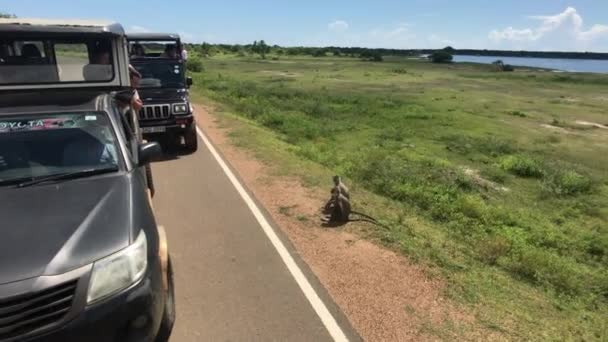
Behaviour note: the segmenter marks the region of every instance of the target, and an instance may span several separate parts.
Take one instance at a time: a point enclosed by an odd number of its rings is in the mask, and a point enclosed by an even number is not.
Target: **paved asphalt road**
[[[158,222],[166,227],[175,273],[177,312],[177,320],[171,342],[196,341],[332,341],[330,333],[288,269],[283,260],[261,227],[259,222],[209,150],[199,136],[199,151],[195,154],[153,164],[153,170],[156,192],[154,203]],[[306,266],[302,266],[303,272],[340,326],[345,335],[352,341],[358,339],[345,322],[344,318],[307,270]],[[298,257],[291,253],[298,264],[302,264]]]

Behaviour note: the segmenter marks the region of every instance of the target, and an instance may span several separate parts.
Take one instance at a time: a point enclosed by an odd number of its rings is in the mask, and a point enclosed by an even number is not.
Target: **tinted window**
[[[183,65],[175,63],[152,62],[133,63],[134,67],[141,73],[142,77],[140,84],[140,88],[185,88],[184,82]]]

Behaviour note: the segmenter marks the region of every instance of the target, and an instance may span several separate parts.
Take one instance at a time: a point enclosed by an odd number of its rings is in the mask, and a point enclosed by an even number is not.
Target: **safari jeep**
[[[182,147],[189,152],[195,152],[198,147],[196,125],[191,104],[189,100],[188,88],[192,85],[192,79],[186,76],[185,60],[182,51],[182,44],[178,34],[141,33],[128,35],[131,63],[141,74],[142,78],[138,90],[144,105],[139,114],[140,124],[145,137],[165,142],[172,146]]]
[[[88,341],[168,341],[175,318],[173,279],[165,232],[155,221],[147,180],[146,165],[161,153],[158,143],[142,143],[136,117],[130,107],[130,84],[126,38],[121,25],[89,22],[57,22],[37,20],[1,19],[0,28],[0,218],[0,341]]]

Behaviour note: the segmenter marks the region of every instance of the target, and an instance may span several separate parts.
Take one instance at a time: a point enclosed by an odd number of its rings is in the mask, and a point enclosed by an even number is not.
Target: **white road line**
[[[220,166],[231,182],[243,199],[255,217],[270,241],[275,248],[293,277],[332,337],[334,341],[347,342],[348,339],[334,318],[307,279],[302,271],[298,266],[289,252],[265,217],[239,181],[230,169],[206,136],[201,129],[197,127],[197,132]]]

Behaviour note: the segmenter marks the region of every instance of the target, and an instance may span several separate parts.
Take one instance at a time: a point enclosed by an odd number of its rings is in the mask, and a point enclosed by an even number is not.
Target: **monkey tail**
[[[353,219],[348,220],[354,222],[365,222],[373,224],[386,229],[390,229],[391,228],[379,222],[378,220],[371,216],[360,212],[355,211],[351,211],[351,214],[358,216],[360,216]]]

